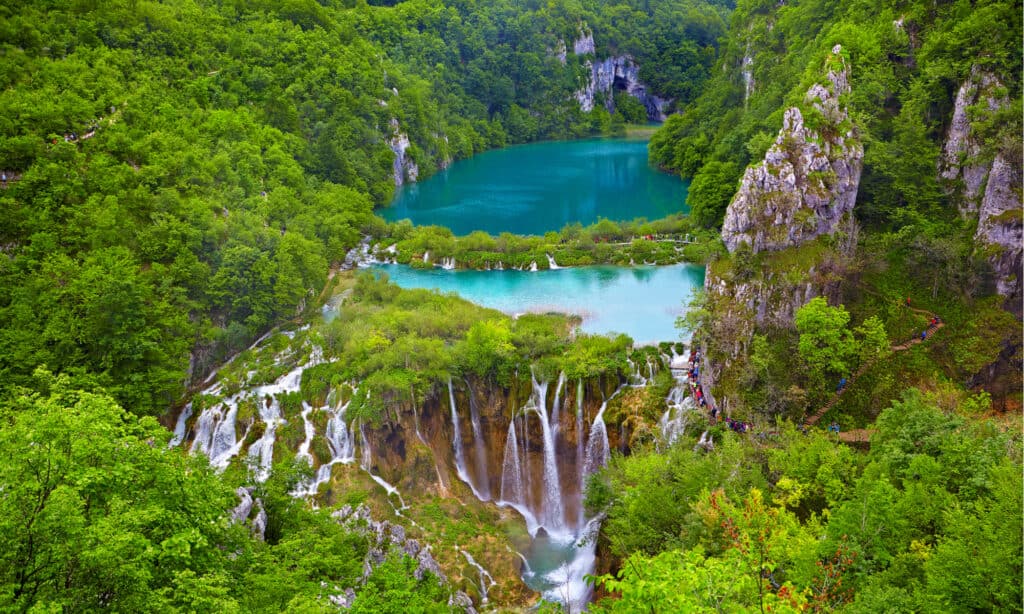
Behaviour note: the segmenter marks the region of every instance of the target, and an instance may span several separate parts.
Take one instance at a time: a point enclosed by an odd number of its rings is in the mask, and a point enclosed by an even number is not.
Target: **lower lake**
[[[581,327],[584,332],[598,334],[625,333],[639,344],[681,340],[681,333],[675,326],[675,319],[684,313],[686,304],[697,290],[704,286],[704,266],[680,264],[660,267],[650,266],[628,267],[600,266],[566,268],[533,272],[519,271],[486,271],[433,269],[419,270],[401,265],[377,265],[372,270],[385,274],[400,287],[435,289],[442,292],[453,292],[470,301],[514,315],[529,312],[553,311],[580,315],[583,319]]]

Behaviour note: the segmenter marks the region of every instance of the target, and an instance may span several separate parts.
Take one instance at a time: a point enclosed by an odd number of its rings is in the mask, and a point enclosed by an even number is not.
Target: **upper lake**
[[[658,171],[648,163],[647,139],[606,138],[571,141],[542,142],[489,151],[454,163],[447,169],[421,182],[409,184],[398,189],[391,205],[378,213],[392,221],[408,218],[416,225],[443,225],[460,236],[479,229],[490,233],[542,234],[575,222],[589,225],[602,217],[617,221],[645,217],[652,220],[688,210],[685,206],[688,185],[678,177]]]

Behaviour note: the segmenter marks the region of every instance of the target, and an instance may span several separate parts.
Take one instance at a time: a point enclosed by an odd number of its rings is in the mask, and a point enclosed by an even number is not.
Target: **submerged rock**
[[[731,253],[745,242],[754,252],[773,251],[801,245],[819,236],[833,234],[846,223],[852,224],[851,212],[855,202],[862,168],[863,147],[845,109],[839,99],[850,91],[849,67],[841,54],[841,47],[836,44],[827,60],[827,83],[813,85],[806,93],[804,111],[794,106],[785,111],[782,129],[761,163],[746,170],[740,187],[727,209],[721,236]]]

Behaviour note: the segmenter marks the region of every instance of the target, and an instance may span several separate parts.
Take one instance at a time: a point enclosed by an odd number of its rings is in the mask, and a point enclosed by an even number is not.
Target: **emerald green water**
[[[407,218],[417,225],[435,224],[449,227],[457,236],[481,229],[491,233],[542,234],[575,222],[590,224],[602,217],[618,221],[643,217],[657,219],[673,213],[688,212],[685,203],[688,185],[678,177],[661,172],[647,164],[647,140],[618,138],[536,143],[490,151],[453,164],[446,170],[422,182],[406,185],[398,190],[390,206],[379,213],[391,222]]]

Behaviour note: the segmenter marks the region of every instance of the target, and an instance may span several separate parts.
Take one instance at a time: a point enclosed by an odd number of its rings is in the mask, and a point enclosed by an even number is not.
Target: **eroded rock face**
[[[1022,202],[1020,191],[1022,175],[1020,153],[986,150],[984,142],[974,133],[974,123],[1010,105],[1000,78],[975,67],[957,93],[952,120],[938,165],[939,176],[963,216],[969,220],[977,219],[976,248],[991,265],[995,276],[996,292],[1006,298],[1006,308],[1021,318],[1022,276]]]
[[[1024,226],[1022,222],[1022,203],[1020,190],[1022,178],[1020,160],[1012,160],[1010,156],[1001,152],[992,163],[978,215],[978,226],[975,238],[996,274],[996,292],[1007,298],[1007,308],[1021,317],[1021,293],[1022,256],[1024,241]]]
[[[988,161],[983,159],[982,145],[972,132],[972,120],[969,108],[981,103],[990,114],[1010,103],[1001,91],[1003,86],[998,78],[975,68],[959,89],[956,97],[953,116],[939,163],[939,174],[949,193],[959,197],[959,207],[962,215],[969,218],[977,214],[982,192],[990,167]]]
[[[753,252],[774,251],[801,245],[820,236],[835,233],[849,216],[854,206],[862,169],[863,149],[845,108],[840,105],[839,97],[850,91],[849,69],[837,44],[828,60],[827,84],[814,84],[805,95],[806,111],[812,115],[810,125],[799,108],[793,107],[785,111],[783,125],[774,144],[770,147],[763,162],[746,170],[740,187],[727,209],[721,237],[731,253],[742,243],[749,244]]]
[[[616,90],[624,91],[641,102],[647,111],[648,118],[655,121],[664,121],[670,100],[661,98],[648,92],[647,86],[639,80],[639,67],[630,55],[621,55],[598,61],[586,60],[585,65],[590,73],[587,82],[575,95],[582,110],[587,113],[594,108],[596,95],[603,94],[606,108],[610,113],[614,111],[614,94]],[[588,49],[594,46],[591,38]],[[579,47],[579,40],[575,46]]]
[[[390,147],[394,154],[393,169],[393,175],[396,187],[402,186],[406,182],[414,182],[418,179],[419,169],[417,163],[406,153],[411,145],[408,135],[401,131],[398,119],[392,119],[390,123],[392,135],[388,142]]]

